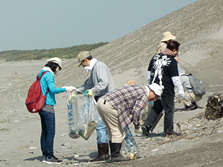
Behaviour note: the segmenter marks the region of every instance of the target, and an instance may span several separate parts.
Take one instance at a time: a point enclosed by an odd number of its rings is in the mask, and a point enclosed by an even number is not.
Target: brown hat
[[[136,82],[132,80],[130,80],[126,82],[126,85],[136,85]]]
[[[166,31],[168,32],[164,32],[163,35],[164,36],[162,40],[160,41],[163,42],[176,39],[177,38],[170,33],[172,32]]]
[[[78,62],[81,63],[77,66],[80,66],[82,61],[88,57],[91,56],[90,52],[88,51],[81,51],[78,55]]]

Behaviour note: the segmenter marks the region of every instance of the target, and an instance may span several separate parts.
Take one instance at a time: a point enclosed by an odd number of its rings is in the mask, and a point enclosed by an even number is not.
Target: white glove
[[[179,89],[178,96],[182,98],[184,97],[184,91],[180,90]]]
[[[66,88],[65,86],[67,93],[68,91],[71,92],[73,91],[76,90],[76,88],[72,86],[67,86]]]

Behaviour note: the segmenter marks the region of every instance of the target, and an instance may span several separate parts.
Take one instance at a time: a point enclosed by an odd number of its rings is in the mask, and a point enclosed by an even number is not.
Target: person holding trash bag
[[[84,92],[84,95],[89,96],[94,96],[94,97],[97,102],[99,98],[114,89],[115,87],[111,73],[109,69],[106,64],[92,57],[89,51],[81,51],[78,55],[78,62],[80,63],[79,66],[83,66],[86,71],[91,73],[89,77],[84,83],[81,87],[78,87],[78,90]],[[108,145],[108,139],[106,126],[102,120],[99,120],[99,121],[96,128],[97,136],[97,141],[98,153],[97,157],[91,160],[91,162],[98,161],[103,161],[109,159],[109,153],[108,155],[109,150]]]
[[[116,89],[106,94],[100,98],[97,104],[97,108],[99,113],[107,127],[110,147],[111,155],[111,162],[118,161],[122,161],[129,160],[129,158],[123,156],[120,152],[122,144],[126,134],[126,128],[132,121],[136,129],[139,129],[140,127],[139,119],[141,110],[146,106],[147,101],[151,101],[155,100],[161,96],[162,92],[162,88],[158,84],[154,83],[153,84],[146,86],[130,85],[126,85]]]
[[[55,57],[47,60],[47,64],[45,66],[40,72],[38,75],[41,76],[43,72],[47,71],[42,77],[40,80],[41,90],[43,95],[47,94],[46,95],[46,97],[45,104],[42,109],[39,113],[40,116],[42,129],[40,141],[43,158],[42,162],[44,162],[48,164],[60,164],[64,161],[57,159],[54,155],[53,148],[55,132],[55,115],[54,106],[56,105],[55,94],[56,94],[67,91],[73,91],[75,88],[71,86],[67,87],[57,88],[55,85],[54,81],[54,77],[58,71],[63,69],[62,68],[61,59]]]

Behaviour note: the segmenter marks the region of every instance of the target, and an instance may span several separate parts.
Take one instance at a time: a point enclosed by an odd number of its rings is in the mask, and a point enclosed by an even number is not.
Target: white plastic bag
[[[72,138],[76,138],[80,137],[79,133],[77,132],[79,131],[78,124],[79,117],[77,101],[77,94],[74,90],[74,92],[69,92],[67,100],[68,117],[69,134],[70,137]]]
[[[125,157],[129,157],[131,160],[136,159],[139,157],[140,151],[134,138],[128,126],[126,126],[126,135],[124,140],[122,144],[121,150],[121,154]]]
[[[82,94],[78,94],[76,93],[78,92],[74,91],[69,93],[67,102],[68,110],[68,123],[70,132],[69,135],[72,138],[77,138],[80,136],[84,138],[86,140],[88,140],[91,135],[96,128],[98,120],[100,119],[100,117],[97,110],[96,103],[93,97],[91,96],[85,96]]]

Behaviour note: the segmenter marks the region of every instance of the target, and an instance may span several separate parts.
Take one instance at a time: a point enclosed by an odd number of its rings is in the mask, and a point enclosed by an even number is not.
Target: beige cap
[[[130,80],[126,82],[126,85],[136,85],[136,82],[134,80]]]
[[[60,68],[61,71],[62,69],[62,63],[61,59],[57,57],[53,57],[53,58],[48,59],[47,62],[52,62],[58,64]]]
[[[162,89],[161,86],[155,83],[150,84],[152,85],[148,85],[149,89],[151,89],[156,95],[160,97],[162,93]]]
[[[80,66],[82,61],[86,58],[92,55],[90,53],[89,51],[81,51],[78,55],[78,62],[81,63],[77,66]]]
[[[162,40],[160,41],[163,42],[176,39],[177,38],[170,33],[172,32],[166,31],[168,32],[164,32],[163,35],[164,36]]]

